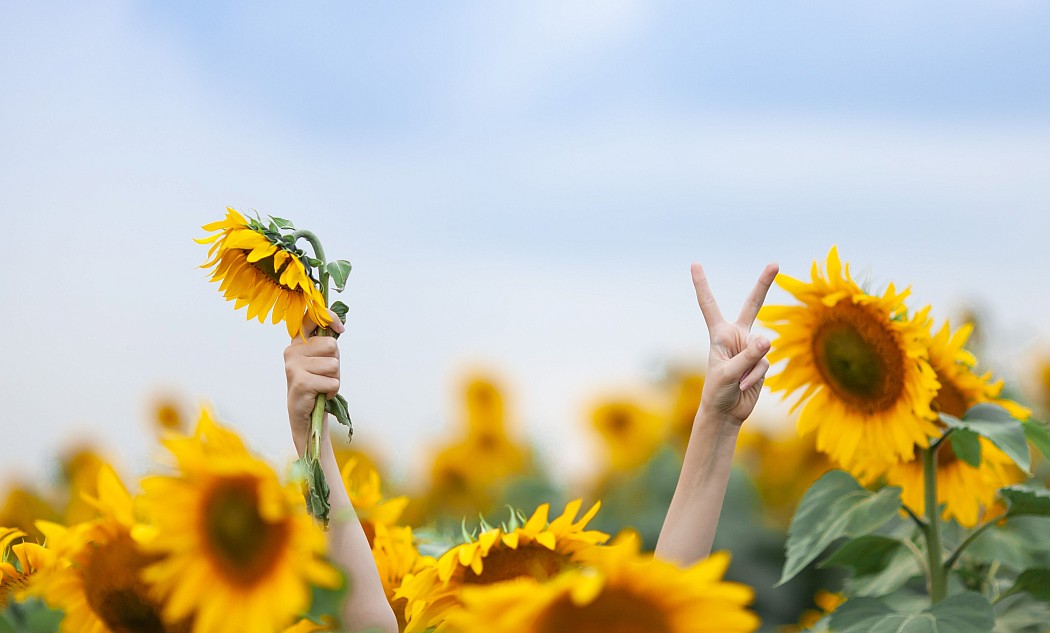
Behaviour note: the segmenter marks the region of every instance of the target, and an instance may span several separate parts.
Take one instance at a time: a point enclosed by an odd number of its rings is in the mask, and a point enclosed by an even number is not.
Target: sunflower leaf
[[[952,452],[960,459],[971,466],[975,467],[979,467],[981,460],[981,447],[978,435],[974,432],[966,429],[960,428],[953,430],[949,438]]]
[[[330,507],[330,490],[319,461],[312,461],[305,455],[293,462],[293,471],[300,480],[308,512],[312,516],[320,521],[327,530]]]
[[[335,286],[337,291],[341,292],[344,290],[348,276],[352,268],[350,262],[343,260],[335,260],[327,263],[326,269],[332,280]]]
[[[849,474],[840,470],[832,470],[819,479],[806,492],[790,524],[786,548],[786,558],[782,575],[776,586],[782,585],[795,576],[840,537],[858,537],[873,532],[895,516],[901,507],[900,487],[886,487],[876,492],[867,491]]]
[[[326,401],[326,411],[333,416],[342,424],[348,427],[349,440],[352,440],[353,434],[353,428],[348,409],[348,403],[342,395],[338,394],[333,398]]]
[[[1022,422],[1013,417],[1005,408],[989,403],[981,403],[969,409],[962,419],[943,413],[940,414],[940,420],[950,428],[968,430],[988,439],[1014,461],[1024,471],[1030,475],[1030,456]]]
[[[1022,591],[1041,601],[1050,602],[1050,569],[1041,568],[1024,570],[1017,578],[1013,586],[1007,593],[1015,593]]]
[[[330,307],[330,308],[339,318],[341,322],[345,325],[346,323],[346,319],[349,309],[347,305],[341,301],[334,301]]]
[[[1045,423],[1032,419],[1028,419],[1023,424],[1025,436],[1047,459],[1050,459],[1050,428]]]
[[[1050,516],[1050,491],[1045,488],[1026,484],[1019,484],[1000,489],[999,494],[1008,504],[1007,516],[1021,516],[1025,515],[1044,516]]]
[[[294,230],[294,226],[292,222],[286,219],[281,218],[274,216],[269,216],[272,224],[276,225],[280,229],[290,229]]]
[[[852,598],[838,608],[831,616],[829,628],[837,633],[986,633],[992,630],[995,624],[993,607],[984,596],[970,591],[952,596],[921,612],[899,612],[879,600],[872,598]]]

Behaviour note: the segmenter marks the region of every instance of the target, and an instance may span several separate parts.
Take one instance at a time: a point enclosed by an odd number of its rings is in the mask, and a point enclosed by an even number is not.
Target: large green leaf
[[[976,467],[980,466],[981,456],[981,446],[978,435],[974,432],[966,429],[954,429],[949,439],[953,453],[960,459],[971,466]]]
[[[832,614],[829,628],[837,633],[988,633],[994,626],[994,611],[987,599],[976,593],[966,593],[949,597],[932,608],[917,612],[899,612],[879,600],[872,598],[851,598]]]
[[[1050,548],[1045,547],[1050,541],[1050,516],[1013,516],[1003,525],[997,525],[979,535],[964,552],[963,558],[984,563],[995,563],[1005,570],[1009,570],[1018,574],[1029,568],[1050,568]]]
[[[1008,516],[1032,515],[1037,516],[1050,516],[1050,491],[1042,487],[1029,484],[1019,484],[1000,489],[999,494],[1008,504]]]
[[[1022,590],[1037,599],[1046,602],[1050,602],[1050,569],[1028,569],[1019,575],[1010,591],[1012,594]]]
[[[1008,411],[1000,406],[988,403],[981,403],[969,409],[961,419],[941,412],[940,418],[949,428],[968,430],[988,439],[1005,453],[1026,473],[1030,471],[1030,455],[1022,422],[1013,417]]]
[[[831,555],[820,563],[819,567],[842,566],[852,569],[852,576],[844,582],[844,590],[847,595],[860,597],[867,596],[875,597],[890,594],[906,584],[911,579],[923,573],[917,559],[899,539],[878,535],[864,535],[848,541]]]
[[[326,400],[326,411],[335,417],[338,422],[348,427],[348,437],[351,441],[353,436],[353,428],[351,419],[349,413],[347,400],[340,394],[338,394],[333,398]]]
[[[833,470],[824,475],[807,490],[790,525],[786,548],[786,558],[783,571],[777,586],[788,581],[818,556],[838,538],[859,536],[873,532],[895,516],[901,507],[900,487],[887,487],[875,492],[867,491],[849,474],[840,470]]]
[[[1044,423],[1033,419],[1029,419],[1023,423],[1024,432],[1027,439],[1048,459],[1050,459],[1050,428]]]
[[[348,276],[352,268],[350,262],[343,260],[336,260],[327,263],[326,269],[332,280],[337,290],[341,292],[344,290]]]

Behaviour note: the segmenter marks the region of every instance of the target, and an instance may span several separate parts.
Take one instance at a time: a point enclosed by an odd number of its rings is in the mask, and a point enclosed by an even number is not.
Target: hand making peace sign
[[[701,408],[720,418],[739,425],[751,414],[758,399],[770,362],[764,357],[770,348],[770,341],[764,337],[751,335],[751,328],[765,299],[767,293],[779,270],[776,264],[768,264],[746,300],[736,321],[731,323],[723,317],[709,285],[702,266],[696,262],[690,267],[698,301],[710,334],[710,346],[708,370],[701,401]]]

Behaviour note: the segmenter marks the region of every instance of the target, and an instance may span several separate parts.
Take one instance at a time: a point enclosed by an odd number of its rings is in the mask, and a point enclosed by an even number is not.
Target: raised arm
[[[716,531],[731,468],[740,426],[751,413],[758,399],[769,363],[765,356],[771,345],[766,338],[751,335],[750,330],[779,269],[776,264],[767,264],[735,322],[729,322],[723,317],[700,264],[693,264],[691,271],[698,302],[710,335],[709,363],[700,406],[696,416],[684,459],[682,471],[659,537],[655,553],[657,557],[681,564],[690,564],[709,555]]]
[[[398,625],[388,602],[365,534],[349,500],[331,444],[326,415],[323,428],[320,462],[331,491],[331,520],[328,533],[328,549],[331,560],[346,571],[351,589],[342,611],[345,630],[352,633],[377,630],[383,633],[397,633]],[[310,419],[316,395],[321,392],[332,398],[339,389],[339,352],[336,339],[329,337],[313,337],[305,339],[298,337],[286,348],[284,355],[288,389],[288,410],[293,440],[300,457],[305,453],[309,435]],[[336,332],[342,332],[343,326],[336,317],[331,326]],[[305,337],[314,329],[304,324]]]

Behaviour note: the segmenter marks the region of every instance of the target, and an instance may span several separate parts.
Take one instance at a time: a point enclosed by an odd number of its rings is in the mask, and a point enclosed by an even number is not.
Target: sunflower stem
[[[936,460],[936,452],[940,444],[936,444],[923,451],[924,469],[925,512],[926,518],[924,529],[926,537],[931,605],[935,605],[946,597],[947,583],[946,569],[943,563],[940,528],[941,520],[937,501]]]
[[[314,252],[314,256],[320,263],[317,269],[318,281],[325,308],[329,307],[329,275],[327,271],[327,262],[323,248],[318,237],[310,231],[304,230],[297,230],[292,235],[293,244],[302,238],[309,242]],[[307,455],[311,463],[319,463],[322,433],[327,399],[325,394],[318,393],[316,398],[311,417],[311,424]],[[323,498],[325,510],[320,518],[327,527],[327,510],[330,506],[327,494]],[[313,336],[331,336],[329,328],[318,326]]]
[[[950,571],[964,550],[970,545],[982,534],[987,530],[992,527],[1004,518],[1005,514],[999,514],[972,532],[957,548],[951,555],[944,564],[946,572]]]

